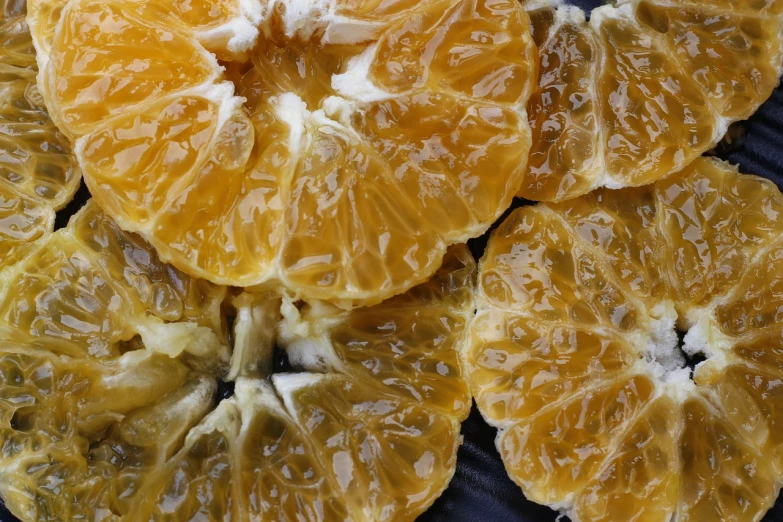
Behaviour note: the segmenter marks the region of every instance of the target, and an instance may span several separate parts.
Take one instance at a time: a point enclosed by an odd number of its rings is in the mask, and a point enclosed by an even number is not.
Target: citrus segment
[[[236,407],[233,403],[223,402],[187,434],[183,449],[169,461],[164,469],[157,472],[142,493],[130,514],[130,519],[145,520],[165,519],[174,520],[239,520],[242,507],[235,488],[238,463],[232,458],[234,442],[239,433],[241,421]]]
[[[34,247],[34,243],[52,229],[54,220],[54,213],[51,208],[39,202],[20,195],[8,187],[0,186],[0,257],[3,266],[11,266],[23,258]]]
[[[768,250],[758,257],[749,268],[747,267],[741,282],[735,287],[735,291],[731,297],[720,304],[716,310],[717,319],[723,331],[729,335],[738,336],[743,336],[770,329],[776,329],[781,320],[781,298],[780,289],[783,282],[783,268],[780,261],[783,257],[783,246],[775,244],[772,249]]]
[[[740,176],[720,164],[700,160],[686,169],[679,175],[655,185],[662,228],[661,237],[683,237],[682,241],[673,244],[667,257],[675,265],[672,271],[675,287],[680,295],[685,296],[695,305],[704,305],[736,284],[746,268],[760,250],[783,232],[783,222],[776,218],[783,212],[783,197],[775,185],[768,181],[748,176]]]
[[[779,323],[781,266],[781,194],[774,185],[717,160],[697,158],[686,169],[648,187],[596,191],[571,201],[518,208],[493,232],[480,265],[477,316],[472,325],[470,341],[463,352],[476,402],[484,417],[501,431],[497,443],[508,472],[530,499],[554,507],[574,520],[668,520],[758,520],[775,500],[781,475],[781,405],[780,378],[783,373],[783,337]],[[631,378],[639,382],[637,399],[620,391]],[[611,311],[622,309],[630,320],[619,322]],[[613,288],[613,293],[594,293],[594,288]],[[601,311],[579,315],[578,309]]]
[[[171,187],[190,172],[203,158],[203,149],[209,142],[215,130],[213,120],[219,108],[202,97],[185,97],[161,102],[145,113],[129,117],[120,116],[115,128],[93,134],[80,144],[83,156],[89,159],[89,171],[94,184],[103,190],[96,191],[96,201],[129,229],[135,224],[137,229],[146,224],[165,207]],[[161,169],[165,174],[152,177],[150,173]],[[165,144],[158,140],[161,135],[170,137]]]
[[[482,262],[482,284],[487,298],[497,307],[531,312],[553,321],[572,321],[578,324],[591,325],[609,323],[624,330],[632,328],[636,321],[635,303],[624,295],[621,287],[614,282],[610,270],[603,267],[596,254],[581,244],[575,242],[566,224],[548,210],[541,207],[527,207],[515,213],[498,228]]]
[[[680,427],[676,405],[666,396],[648,405],[635,421],[630,430],[626,432],[612,456],[576,501],[577,520],[632,520],[640,522],[651,522],[669,519],[675,510],[679,483],[676,435]]]
[[[602,186],[613,188],[645,185],[677,172],[718,142],[731,122],[747,118],[771,95],[782,70],[780,2],[713,2],[706,4],[692,1],[654,2],[647,0],[631,0],[595,8],[587,21],[584,13],[574,6],[523,2],[535,24],[534,35],[540,49],[542,75],[528,105],[534,138],[528,168],[519,195],[531,200],[558,201],[574,198]]]
[[[333,471],[335,482],[354,512],[362,518],[374,520],[413,519],[448,482],[456,463],[456,450],[461,441],[457,421],[436,411],[340,378],[318,377],[308,382],[275,382],[281,389],[297,422],[311,432],[325,466]],[[402,462],[398,455],[404,455]]]
[[[722,408],[728,418],[737,430],[760,451],[777,470],[783,469],[783,436],[781,436],[780,424],[783,419],[783,398],[780,378],[760,370],[742,365],[734,365],[727,367],[716,385]]]
[[[457,339],[449,335],[449,331],[463,331],[469,322],[463,310],[446,311],[439,305],[420,307],[417,311],[410,308],[390,309],[381,317],[372,311],[356,310],[347,321],[332,330],[330,336],[337,356],[347,367],[358,371],[369,364],[374,379],[390,392],[451,411],[467,412],[469,405],[465,400],[467,389],[464,382],[453,377],[461,374],[458,352]]]
[[[80,182],[81,175],[75,158],[71,156],[68,141],[56,128],[49,118],[36,84],[36,55],[25,20],[24,2],[0,2],[0,96],[4,102],[0,106],[0,268],[11,266],[24,257],[33,247],[34,243],[54,228],[54,211],[64,206],[72,197]]]
[[[604,129],[605,167],[616,180],[615,185],[644,185],[656,180],[661,174],[678,171],[719,138],[723,131],[706,101],[701,87],[690,81],[677,62],[669,58],[669,49],[661,42],[653,43],[653,33],[640,29],[634,19],[620,15],[615,19],[608,19],[601,24],[603,45],[605,50],[601,87],[606,89],[599,114],[606,123]]]
[[[777,84],[776,60],[780,51],[777,42],[780,22],[773,16],[745,16],[741,13],[720,12],[705,13],[697,7],[677,7],[657,6],[648,1],[642,1],[637,8],[637,19],[643,24],[657,31],[665,30],[669,46],[674,49],[692,79],[696,81],[710,98],[711,103],[719,113],[733,119],[744,119],[750,116],[759,103],[765,99]],[[709,56],[709,62],[700,58]]]
[[[64,11],[52,44],[48,67],[74,72],[62,77],[43,75],[48,80],[43,83],[44,93],[50,95],[49,105],[57,108],[52,114],[59,128],[74,139],[103,126],[102,122],[111,116],[128,114],[128,110],[150,103],[171,93],[194,87],[215,77],[216,60],[191,39],[167,28],[136,20],[132,8],[119,2],[111,3],[84,0],[68,6]]]
[[[2,348],[0,371],[3,375],[3,436],[6,462],[0,475],[0,491],[6,504],[14,514],[25,520],[52,520],[89,518],[126,512],[143,479],[166,455],[159,452],[183,436],[194,416],[200,415],[189,396],[210,395],[215,389],[213,381],[190,377],[185,366],[167,357],[152,355],[119,359],[108,365],[60,357],[24,346],[6,344]],[[139,437],[151,418],[156,419],[155,434],[160,440]]]
[[[119,0],[111,3],[74,0],[64,8],[49,50],[41,43],[38,50],[49,58],[39,80],[62,128],[77,142],[76,151],[94,197],[123,228],[140,234],[157,248],[163,259],[192,274],[220,284],[251,286],[278,280],[300,296],[331,301],[345,307],[374,303],[407,290],[434,274],[448,246],[481,234],[510,202],[521,181],[530,138],[524,109],[537,68],[525,11],[514,1],[429,0],[425,2],[383,2],[375,12],[363,3],[220,2],[211,13],[202,3],[179,2],[170,10],[178,23],[168,23],[165,11],[145,1]],[[188,99],[202,106],[197,117],[168,106]]]
[[[754,336],[749,339],[742,339],[732,349],[733,354],[754,366],[760,368],[764,371],[777,375],[781,375],[783,368],[783,330],[779,329],[772,329],[774,330],[765,332],[758,336]]]
[[[39,200],[55,208],[60,208],[70,199],[79,182],[79,172],[67,141],[52,124],[44,108],[44,103],[35,84],[34,64],[29,56],[26,68],[0,66],[0,89],[7,101],[3,107],[0,131],[0,176],[6,185],[29,197]],[[28,51],[33,52],[28,38],[27,43]],[[22,27],[25,23],[17,21]]]
[[[222,330],[222,315],[221,308],[225,290],[202,280],[192,278],[170,266],[161,263],[156,252],[140,237],[126,233],[112,220],[94,204],[88,203],[83,211],[76,215],[71,226],[73,235],[87,250],[113,281],[120,284],[128,297],[139,303],[154,316],[165,321],[187,320],[218,332]]]
[[[67,3],[67,0],[30,0],[27,4],[27,15],[26,20],[30,29],[31,35],[37,47],[46,51],[37,54],[39,65],[43,68],[48,58],[49,51],[51,47],[51,40],[54,34],[58,22],[62,15],[62,10]]]
[[[97,267],[91,266],[90,259],[79,249],[79,245],[60,240],[60,233],[49,240],[51,247],[43,247],[14,267],[14,271],[6,276],[9,283],[1,306],[3,323],[15,330],[13,338],[28,336],[35,337],[50,336],[73,342],[95,356],[108,356],[115,345],[123,338],[132,337],[129,326],[119,308],[122,301],[119,292],[108,281],[108,277]]]
[[[434,2],[412,14],[409,20],[395,26],[380,38],[369,76],[383,90],[398,92],[444,87],[477,100],[494,101],[509,104],[523,103],[530,95],[529,78],[535,74],[535,51],[529,32],[529,21],[513,0],[504,0],[493,2]]]
[[[589,84],[595,68],[596,43],[592,34],[577,21],[566,20],[557,32],[539,43],[541,58],[539,82],[538,88],[531,97],[527,107],[531,129],[533,146],[530,153],[530,162],[523,190],[547,200],[557,199],[560,194],[583,193],[590,191],[592,178],[598,175],[594,170],[598,168],[597,156],[599,152],[596,111],[597,98]],[[543,25],[535,30],[535,35],[547,36],[551,27]],[[531,16],[535,28],[536,17],[534,12]],[[547,10],[540,10],[542,20]]]
[[[680,456],[682,464],[680,479],[680,502],[677,508],[678,519],[687,521],[708,520],[759,520],[773,502],[776,495],[775,473],[767,458],[756,452],[719,416],[699,399],[691,399],[683,405],[684,426],[680,441]]]
[[[219,310],[226,289],[192,279],[171,267],[163,268],[151,247],[110,224],[94,204],[90,203],[71,220],[69,227],[52,234],[22,261],[2,274],[3,289],[0,298],[0,312],[4,338],[28,342],[41,338],[58,339],[59,350],[82,351],[98,358],[115,357],[120,354],[122,343],[140,334],[152,346],[165,351],[190,350],[205,358],[209,351],[225,364],[228,357]]]
[[[237,294],[224,303],[227,289],[187,277],[160,262],[149,245],[122,230],[91,203],[63,230],[56,232],[20,265],[26,266],[50,253],[52,271],[65,273],[49,296],[38,299],[14,280],[3,281],[7,300],[50,304],[36,309],[37,321],[48,326],[30,333],[1,325],[20,342],[0,341],[0,488],[0,494],[11,511],[23,520],[95,519],[129,520],[202,518],[212,520],[413,520],[444,490],[454,472],[460,424],[467,414],[470,397],[459,357],[474,310],[475,264],[465,246],[452,248],[432,281],[372,308],[346,311],[324,302],[303,303],[274,290]],[[223,350],[204,351],[197,339],[223,339],[223,323],[234,309],[234,353],[229,367]],[[215,377],[236,378],[234,394],[215,404],[219,389]],[[278,362],[274,346],[286,351],[292,373],[268,374]],[[110,293],[87,295],[78,285],[100,278]],[[101,335],[83,339],[70,330],[101,324]],[[177,328],[194,325],[193,338],[181,349]],[[89,345],[92,338],[103,352]],[[19,296],[10,296],[9,284]]]
[[[345,502],[336,493],[337,485],[327,477],[321,462],[316,456],[316,452],[306,433],[286,413],[269,388],[264,387],[262,392],[248,401],[248,406],[255,408],[254,416],[243,424],[243,445],[242,452],[245,457],[240,464],[242,493],[250,520],[284,520],[295,513],[306,520],[350,520]],[[243,389],[241,384],[238,395],[242,395]]]
[[[286,219],[287,225],[280,254],[286,285],[292,288],[308,288],[310,294],[323,299],[329,299],[341,294],[370,297],[375,292],[411,286],[418,270],[438,264],[437,253],[443,243],[424,221],[418,204],[407,200],[400,183],[387,168],[374,150],[368,147],[347,129],[334,126],[326,126],[312,133],[310,148],[305,151],[292,187]]]
[[[592,380],[609,379],[630,368],[635,360],[634,354],[621,339],[609,340],[587,329],[574,328],[566,325],[536,323],[529,318],[499,311],[478,315],[472,326],[473,340],[466,355],[473,365],[474,393],[485,417],[503,425],[530,417],[548,405],[557,404],[583,389]]]
[[[589,479],[597,473],[611,451],[615,436],[627,430],[639,412],[653,396],[654,384],[645,377],[634,377],[629,379],[620,379],[606,387],[579,393],[566,403],[554,408],[547,408],[528,420],[517,423],[499,436],[497,444],[510,475],[522,488],[528,498],[536,502],[556,505],[570,501],[574,492],[584,490]]]
[[[516,111],[479,102],[471,103],[445,93],[418,92],[370,104],[356,125],[374,148],[379,151],[388,177],[397,182],[416,213],[443,238],[453,239],[453,231],[477,230],[498,211],[493,207],[491,194],[504,193],[510,190],[515,177],[507,175],[524,162],[524,144],[527,139],[524,120]],[[399,135],[389,135],[390,128],[402,131]]]
[[[253,125],[242,112],[233,115],[216,136],[212,156],[199,166],[192,177],[174,181],[177,187],[184,187],[175,200],[169,200],[159,214],[154,226],[166,246],[158,248],[162,256],[168,258],[188,256],[192,264],[199,267],[198,275],[222,280],[249,283],[241,274],[257,271],[270,256],[265,238],[254,224],[266,222],[264,189],[269,181],[260,176],[243,177],[236,175],[243,167],[251,148],[247,145],[254,141]],[[161,187],[161,196],[172,195],[171,187]],[[274,209],[269,213],[274,216]]]
[[[661,297],[665,294],[666,261],[659,243],[654,192],[648,187],[621,191],[595,191],[583,197],[551,206],[573,229],[581,240],[606,256],[613,271],[619,280],[639,296]]]
[[[31,45],[30,35],[23,18],[24,12],[23,7],[4,1],[2,5],[2,16],[0,20],[0,37],[3,44],[3,52],[0,58],[0,64],[27,69],[34,61],[35,50]],[[7,72],[6,67],[3,72]]]

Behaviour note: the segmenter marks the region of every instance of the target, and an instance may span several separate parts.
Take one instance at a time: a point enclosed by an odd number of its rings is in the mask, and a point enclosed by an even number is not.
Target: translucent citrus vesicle
[[[40,0],[30,18],[37,21],[35,42],[46,66],[39,79],[56,123],[76,144],[76,153],[94,198],[124,229],[141,234],[155,246],[164,260],[187,272],[220,284],[251,286],[278,280],[303,297],[327,300],[345,306],[376,303],[426,280],[439,265],[448,246],[482,234],[509,204],[521,183],[530,140],[525,108],[538,67],[526,12],[514,1],[430,0],[423,2],[223,2],[210,11],[203,2],[128,0],[111,1],[75,0],[66,3],[56,27],[49,22],[56,5]]]
[[[780,322],[783,252],[783,196],[771,181],[744,175],[721,161],[698,158],[682,171],[646,187],[598,191],[561,203],[544,203],[515,210],[492,235],[479,269],[478,311],[464,356],[476,401],[485,418],[501,430],[497,443],[509,474],[531,500],[549,505],[579,522],[605,520],[684,521],[759,520],[775,500],[783,471],[783,386],[783,337]],[[703,360],[691,370],[685,364],[690,357]],[[678,347],[678,331],[685,336]]]
[[[160,262],[153,248],[140,237],[123,231],[91,201],[64,229],[54,232],[20,263],[2,273],[0,300],[0,495],[8,509],[22,520],[130,520],[203,518],[213,520],[415,520],[446,487],[455,470],[461,423],[469,411],[470,396],[460,357],[474,312],[475,264],[466,246],[453,246],[433,278],[406,293],[372,307],[347,311],[317,300],[306,305],[278,292],[242,293],[190,277]],[[290,371],[269,376],[277,357],[275,344],[288,354]],[[234,394],[218,402],[219,379],[234,380]],[[233,352],[229,354],[226,326],[229,312],[234,317]]]
[[[783,2],[735,0],[718,2],[635,0],[622,0],[592,10],[588,20],[580,9],[557,2],[526,1],[522,2],[530,13],[541,62],[539,84],[528,105],[533,141],[528,168],[519,195],[537,201],[561,201],[583,195],[598,187],[616,188],[648,184],[680,170],[723,138],[729,123],[749,117],[771,94],[779,80],[783,58],[781,39]]]
[[[227,289],[188,276],[160,262],[153,248],[139,237],[124,232],[93,203],[89,202],[71,221],[68,227],[48,235],[21,261],[0,275],[3,285],[0,295],[0,325],[3,339],[21,343],[53,340],[58,352],[69,355],[82,353],[97,358],[116,358],[123,353],[122,343],[140,335],[150,351],[159,351],[174,357],[186,350],[206,359],[210,350],[225,368],[228,361],[228,348],[220,311]],[[217,376],[221,371],[219,362],[213,370]]]
[[[36,56],[25,19],[24,2],[0,1],[0,126],[0,268],[10,266],[22,259],[36,241],[52,230],[54,225],[54,211],[60,209],[70,200],[80,183],[81,175],[75,159],[70,153],[70,144],[49,119],[41,96],[36,85]]]
[[[188,276],[160,262],[153,248],[140,238],[123,232],[91,201],[62,230],[48,234],[30,247],[27,256],[0,274],[0,373],[2,377],[0,437],[5,448],[0,463],[0,493],[7,507],[23,520],[95,518],[96,514],[126,511],[145,474],[150,473],[178,446],[184,433],[209,409],[207,398],[212,396],[231,359],[221,306],[227,289]]]

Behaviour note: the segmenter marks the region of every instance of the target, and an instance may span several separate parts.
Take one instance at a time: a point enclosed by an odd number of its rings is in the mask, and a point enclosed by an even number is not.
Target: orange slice
[[[348,312],[320,301],[305,305],[279,293],[245,293],[230,298],[235,311],[233,352],[229,356],[225,333],[226,288],[194,279],[159,261],[153,248],[137,236],[122,231],[92,202],[63,229],[53,234],[22,262],[2,273],[0,303],[0,483],[0,495],[10,511],[22,520],[98,520],[197,519],[220,520],[414,520],[446,487],[455,470],[461,424],[470,407],[470,396],[460,357],[474,311],[475,264],[465,246],[452,247],[439,271],[426,283],[381,304]],[[286,351],[298,373],[270,374],[275,344]],[[219,378],[235,380],[235,394],[218,403]]]
[[[783,471],[783,386],[783,330],[780,326],[783,274],[783,196],[772,182],[740,173],[721,161],[698,157],[685,170],[647,187],[597,191],[563,203],[523,207],[513,212],[492,235],[479,269],[478,312],[464,356],[476,401],[485,418],[500,430],[497,444],[508,472],[530,500],[556,508],[575,521],[759,520],[775,501]],[[686,366],[687,358],[702,359],[692,371]]]
[[[483,233],[510,203],[522,180],[530,140],[525,109],[537,63],[526,14],[515,1],[444,0],[379,2],[219,2],[213,11],[200,2],[125,0],[112,1],[74,0],[66,4],[56,27],[49,20],[57,2],[40,2],[34,13],[37,48],[46,65],[39,80],[57,125],[76,142],[76,153],[93,197],[124,229],[139,233],[153,244],[164,260],[189,273],[223,285],[250,286],[278,281],[302,297],[323,299],[345,306],[376,303],[426,280],[440,264],[447,247]]]
[[[55,211],[63,207],[72,197],[80,183],[81,175],[75,159],[71,156],[69,142],[55,127],[48,116],[36,84],[37,71],[35,53],[25,19],[24,2],[0,2],[0,121],[0,269],[12,265],[24,257],[36,241],[53,230]]]
[[[229,356],[221,309],[227,289],[188,276],[160,262],[153,248],[140,238],[123,231],[91,201],[70,221],[69,226],[43,238],[22,261],[0,273],[0,338],[18,343],[51,343],[58,353],[75,357],[87,355],[99,359],[116,359],[129,347],[142,342],[148,351],[166,354],[172,357],[187,353],[205,360],[211,358],[215,364],[212,370],[219,376],[227,365]]]
[[[585,14],[576,7],[534,1],[524,2],[530,14],[541,59],[539,86],[527,105],[534,139],[528,167],[519,196],[538,201],[560,201],[583,195],[598,187],[616,188],[645,185],[678,171],[720,141],[730,123],[747,118],[769,97],[780,79],[782,59],[783,3],[776,0],[754,2],[742,1],[700,2],[685,0],[662,2],[647,0],[626,0],[592,10],[587,23]]]

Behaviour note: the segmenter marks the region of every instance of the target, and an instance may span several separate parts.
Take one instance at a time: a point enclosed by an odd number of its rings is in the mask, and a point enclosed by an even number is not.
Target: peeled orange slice
[[[93,197],[124,229],[141,234],[155,246],[162,258],[187,272],[221,284],[247,287],[278,280],[302,297],[328,300],[345,306],[374,303],[427,279],[438,267],[448,246],[481,234],[510,203],[521,182],[530,141],[525,110],[537,64],[527,16],[515,1],[430,0],[423,2],[197,2],[129,0],[73,0],[64,5],[57,25],[50,23],[58,2],[40,0],[30,16],[44,68],[39,80],[57,125],[76,142],[75,150]]]
[[[731,122],[747,118],[770,96],[780,77],[782,60],[783,2],[776,0],[763,1],[621,0],[592,10],[588,22],[582,10],[556,2],[529,1],[523,2],[529,11],[541,60],[540,80],[528,106],[533,138],[529,163],[519,196],[538,201],[560,201],[583,195],[598,187],[616,188],[649,184],[679,170],[721,140]]]
[[[461,424],[471,404],[459,357],[473,316],[475,265],[465,246],[452,247],[439,270],[430,281],[379,305],[347,312],[320,301],[305,305],[288,296],[270,292],[227,296],[225,288],[194,279],[159,261],[153,249],[140,238],[122,231],[91,202],[66,228],[55,233],[23,261],[3,274],[0,316],[0,497],[20,520],[413,520],[444,490],[454,472]],[[287,352],[293,369],[305,372],[272,374],[275,345]],[[234,349],[229,358],[224,332],[225,309],[234,307]],[[235,387],[217,382],[220,377],[235,380]]]
[[[24,259],[0,274],[0,338],[20,343],[51,343],[58,353],[74,357],[87,356],[101,360],[119,358],[128,347],[142,343],[148,350],[174,357],[186,352],[201,359],[213,358],[215,375],[221,375],[228,366],[229,353],[221,308],[227,289],[189,276],[160,262],[153,248],[139,237],[124,232],[91,201],[71,221],[68,227],[48,235],[36,244]]]
[[[783,387],[783,338],[780,318],[783,265],[783,196],[770,181],[741,174],[721,161],[699,158],[683,171],[647,187],[597,191],[563,203],[524,207],[515,211],[492,235],[479,270],[478,311],[465,357],[474,394],[483,416],[501,431],[496,442],[508,472],[529,499],[562,511],[575,521],[664,521],[759,520],[775,500],[783,473]],[[698,363],[692,373],[686,362]],[[685,334],[678,348],[678,332]]]
[[[69,142],[55,127],[48,116],[36,84],[37,71],[35,53],[25,19],[24,2],[0,1],[0,268],[12,265],[23,257],[37,240],[53,229],[55,212],[69,201],[78,187],[81,177],[75,158],[71,156]]]

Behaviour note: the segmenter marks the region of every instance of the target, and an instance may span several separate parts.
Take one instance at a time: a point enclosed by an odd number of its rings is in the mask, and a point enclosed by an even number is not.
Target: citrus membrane
[[[536,201],[560,201],[583,195],[598,187],[616,188],[645,185],[678,171],[720,141],[732,122],[746,119],[769,97],[779,81],[782,61],[783,3],[778,0],[732,0],[708,2],[689,0],[621,0],[596,8],[588,15],[565,2],[532,0],[523,2],[530,15],[541,61],[539,84],[528,104],[533,146],[519,196]]]
[[[444,0],[376,2],[223,1],[218,3],[134,0],[34,1],[29,16],[42,68],[38,81],[57,126],[75,142],[75,151],[93,197],[123,229],[141,234],[157,249],[162,259],[187,272],[222,285],[270,287],[279,282],[302,298],[327,300],[344,307],[376,303],[426,280],[438,267],[448,246],[482,234],[510,203],[521,182],[530,141],[525,107],[538,66],[527,15],[514,0]]]
[[[530,500],[559,509],[574,521],[621,520],[658,521],[759,520],[775,501],[783,474],[783,448],[779,425],[783,422],[781,298],[780,285],[783,278],[783,196],[770,181],[737,173],[737,169],[717,160],[698,158],[682,171],[647,187],[597,191],[567,202],[524,207],[514,211],[492,235],[479,269],[478,312],[464,356],[477,405],[487,421],[500,429],[496,443],[508,472]]]

